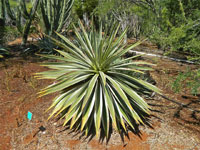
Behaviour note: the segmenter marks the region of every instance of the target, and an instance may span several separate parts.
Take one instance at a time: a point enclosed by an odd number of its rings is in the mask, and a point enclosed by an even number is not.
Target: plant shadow
[[[200,133],[200,96],[193,96],[189,95],[189,96],[182,95],[180,99],[178,100],[174,100],[164,96],[165,97],[161,96],[166,102],[166,100],[171,104],[173,104],[173,106],[161,104],[161,102],[156,102],[156,105],[154,100],[153,99],[154,103],[155,104],[147,103],[155,109],[150,111],[162,114],[166,113],[166,111],[171,112],[170,115],[176,123],[187,128],[196,132]],[[158,110],[157,109],[157,108],[162,108]]]
[[[178,119],[186,124],[198,126],[200,127],[200,110],[198,109],[200,106],[200,96],[198,99],[194,99],[190,97],[182,97],[189,100],[189,102],[186,102],[188,103],[181,106],[180,105],[174,115],[174,117]],[[198,132],[200,133],[200,129]]]
[[[127,125],[126,127],[126,131],[124,130],[122,126],[121,126],[120,130],[121,128],[120,132],[118,132],[114,129],[113,129],[112,125],[112,121],[110,121],[110,125],[109,132],[108,136],[105,135],[105,133],[103,129],[103,125],[102,124],[100,130],[101,128],[100,134],[97,139],[100,144],[102,144],[105,142],[107,145],[112,137],[113,133],[118,133],[123,144],[125,143],[125,139],[126,137],[129,141],[130,139],[129,133],[132,133],[137,136],[141,139],[142,139],[142,133],[140,129],[138,128],[141,126],[146,126],[152,129],[154,129],[152,125],[150,120],[151,116],[144,113],[143,115],[146,116],[142,118],[142,120],[144,124],[138,124],[135,122],[132,124],[134,128],[134,129]],[[89,131],[87,135],[85,135],[86,130],[85,132],[84,130],[82,131],[81,132],[80,127],[78,128],[74,128],[70,129],[70,123],[66,124],[63,130],[59,131],[59,133],[66,132],[66,131],[70,131],[69,134],[72,134],[73,132],[73,137],[77,137],[78,135],[79,140],[87,141],[88,143],[94,139],[96,135],[96,132],[94,122],[91,126],[91,128]],[[57,118],[57,122],[59,119],[61,118]]]

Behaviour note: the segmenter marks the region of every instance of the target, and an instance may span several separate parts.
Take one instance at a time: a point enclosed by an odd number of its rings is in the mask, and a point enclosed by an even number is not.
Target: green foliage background
[[[200,43],[198,42],[200,39],[200,4],[198,0],[168,0],[160,1],[156,0],[152,1],[142,0],[135,1],[127,0],[95,0],[97,1],[85,0],[81,5],[81,0],[77,0],[75,6],[76,13],[81,17],[84,12],[86,12],[91,15],[97,16],[99,18],[104,21],[104,25],[109,29],[108,27],[112,25],[113,21],[119,21],[113,12],[117,13],[118,16],[122,16],[125,14],[126,16],[135,15],[139,18],[137,24],[140,28],[139,33],[139,37],[147,37],[153,42],[163,49],[169,53],[173,51],[186,52],[191,54],[193,60],[198,60],[200,57]],[[133,25],[130,25],[131,20],[129,18],[128,28],[129,28],[128,32],[130,39],[131,37],[135,38],[135,34],[129,31],[133,30]],[[191,59],[191,57],[188,58]]]
[[[176,51],[190,54],[187,58],[194,60],[200,60],[200,5],[199,0],[162,0],[164,1],[156,0],[149,1],[147,0],[139,0],[135,1],[131,0],[75,0],[72,11],[71,19],[75,25],[80,17],[82,20],[85,13],[91,22],[92,18],[96,22],[96,26],[98,26],[98,22],[100,19],[103,23],[103,32],[109,32],[114,22],[118,22],[122,23],[126,21],[119,21],[119,17],[121,17],[127,21],[127,25],[128,29],[127,34],[129,38],[136,38],[138,39],[146,37],[152,42],[158,45],[158,47],[166,51],[166,54]],[[18,2],[15,0],[9,0],[12,7],[16,7]],[[31,3],[27,1],[27,7],[31,9]],[[135,21],[133,15],[137,17]],[[130,23],[135,22],[135,24]]]

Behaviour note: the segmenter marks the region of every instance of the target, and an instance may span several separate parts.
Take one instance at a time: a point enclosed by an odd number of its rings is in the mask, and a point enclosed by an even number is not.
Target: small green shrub
[[[172,84],[172,88],[175,92],[179,92],[184,88],[189,88],[191,92],[191,94],[195,95],[200,94],[200,69],[193,71],[192,72],[189,68],[186,72],[182,73],[179,74],[173,82]]]
[[[20,36],[20,35],[16,28],[14,27],[6,26],[1,28],[0,26],[0,35],[1,33],[0,40],[0,44],[6,44],[7,42],[15,40],[16,38]]]

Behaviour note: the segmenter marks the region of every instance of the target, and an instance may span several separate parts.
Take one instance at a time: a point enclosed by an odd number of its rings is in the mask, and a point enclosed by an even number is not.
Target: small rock
[[[42,134],[46,134],[46,131],[45,131],[43,132],[42,133]]]

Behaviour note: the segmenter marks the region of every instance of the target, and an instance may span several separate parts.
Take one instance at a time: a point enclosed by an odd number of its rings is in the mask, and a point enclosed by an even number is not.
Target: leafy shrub
[[[180,1],[176,0],[174,1],[165,1],[162,6],[163,8],[162,10],[159,18],[157,18],[158,23],[157,27],[156,32],[151,35],[151,39],[163,49],[168,50],[168,54],[169,53],[173,51],[184,52],[190,53],[192,57],[188,58],[190,59],[197,60],[200,58],[200,42],[199,44],[200,36],[200,31],[199,16],[200,12],[199,10],[200,6],[195,1],[191,1],[189,4],[185,1]]]
[[[188,23],[187,25],[182,25],[178,27],[172,27],[168,33],[159,30],[156,32],[151,36],[151,40],[158,44],[162,49],[167,50],[167,53],[169,53],[173,51],[184,52],[186,52],[190,54],[190,56],[188,56],[188,59],[193,60],[199,60],[200,56],[200,41],[199,43],[200,38],[195,30],[192,29],[193,24],[194,25],[193,21],[192,23]]]
[[[0,40],[0,44],[4,44],[9,41],[15,40],[16,38],[20,36],[16,28],[7,26],[5,27],[0,27],[0,35],[1,33]]]
[[[57,45],[63,48],[63,51],[57,50],[61,56],[50,55],[45,57],[59,60],[62,62],[45,63],[41,65],[48,67],[53,70],[37,73],[37,77],[44,79],[53,79],[57,81],[39,92],[41,96],[56,92],[60,92],[59,96],[54,99],[52,104],[49,109],[54,108],[49,118],[59,116],[65,119],[64,125],[70,123],[70,128],[81,129],[87,136],[93,125],[96,130],[97,137],[103,131],[107,138],[108,138],[111,125],[120,133],[122,130],[127,131],[128,126],[134,129],[134,124],[144,123],[145,116],[150,113],[149,106],[140,95],[154,91],[159,93],[160,91],[154,86],[144,81],[134,77],[127,73],[127,71],[132,72],[143,73],[144,70],[151,70],[151,68],[142,65],[152,65],[152,64],[140,61],[130,61],[137,56],[124,59],[120,58],[131,49],[140,44],[140,42],[127,46],[124,42],[124,37],[126,30],[118,37],[116,37],[120,26],[114,26],[111,32],[111,35],[102,35],[102,27],[97,31],[92,27],[91,31],[86,32],[81,22],[79,22],[80,31],[76,28],[74,29],[76,36],[75,43],[66,38],[62,35],[58,34],[65,42],[61,42],[55,39],[51,38]]]
[[[98,2],[99,4],[98,0],[88,0],[84,1],[80,0],[75,0],[74,9],[79,18],[82,18],[84,14],[84,13],[88,13],[86,14],[90,17],[94,10],[97,6]]]
[[[176,92],[180,92],[183,88],[184,87],[189,88],[191,92],[191,94],[195,95],[200,94],[199,92],[200,90],[200,69],[193,71],[192,71],[188,69],[186,72],[182,73],[179,74],[176,78],[172,84],[172,89]]]

